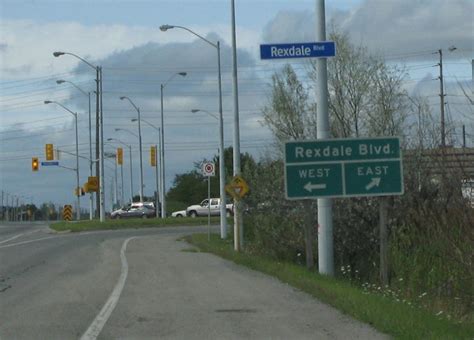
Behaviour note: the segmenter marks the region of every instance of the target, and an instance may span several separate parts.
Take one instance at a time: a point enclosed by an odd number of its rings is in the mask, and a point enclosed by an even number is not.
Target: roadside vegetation
[[[381,287],[362,287],[347,280],[327,277],[319,274],[314,271],[308,271],[304,266],[287,261],[280,261],[267,256],[251,254],[247,252],[238,253],[233,250],[233,243],[231,239],[221,240],[218,235],[212,235],[210,243],[206,234],[195,234],[186,237],[185,240],[197,247],[199,251],[212,253],[239,264],[275,277],[283,282],[301,290],[355,318],[371,325],[379,331],[390,335],[396,338],[411,339],[471,339],[474,333],[474,324],[465,324],[447,319],[445,315],[435,315],[415,304],[393,298],[389,290]]]
[[[402,302],[425,310],[432,315],[468,325],[474,323],[474,202],[461,194],[466,179],[473,178],[472,169],[462,159],[451,156],[461,147],[442,147],[438,112],[434,112],[427,98],[414,91],[409,93],[404,85],[408,80],[405,70],[387,63],[376,55],[370,55],[365,46],[353,46],[345,34],[333,33],[330,38],[336,42],[338,55],[328,61],[329,106],[331,133],[333,138],[396,136],[401,138],[403,161],[404,194],[400,196],[333,199],[333,217],[335,277],[363,290],[376,290],[390,297],[396,303]],[[262,123],[273,132],[275,143],[258,162],[247,155],[242,158],[242,175],[252,189],[244,201],[249,213],[244,218],[245,253],[280,262],[306,266],[309,274],[317,271],[318,255],[317,247],[318,229],[316,200],[289,201],[285,199],[283,151],[284,142],[291,140],[310,140],[316,138],[316,116],[317,106],[312,95],[316,78],[315,65],[309,62],[304,68],[286,65],[274,74],[270,86],[271,94],[262,110],[264,117]],[[383,199],[388,207],[388,223],[384,231],[379,226],[380,207]],[[446,144],[456,146],[456,128],[449,121],[446,125]],[[233,163],[226,158],[226,169]],[[226,171],[228,183],[232,173]],[[204,189],[199,197],[206,195]]]
[[[131,229],[134,228],[151,228],[175,226],[200,226],[207,225],[208,221],[207,217],[199,217],[195,218],[185,217],[184,218],[146,219],[129,219],[111,220],[109,219],[102,223],[97,220],[88,220],[76,222],[64,222],[66,221],[51,223],[50,228],[57,231],[66,231],[77,232],[99,230]],[[211,217],[211,224],[218,224],[220,220],[219,217]]]

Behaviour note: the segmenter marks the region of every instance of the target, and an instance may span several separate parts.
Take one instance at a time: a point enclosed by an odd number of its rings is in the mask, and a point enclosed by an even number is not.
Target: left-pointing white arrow
[[[304,189],[308,191],[308,192],[312,192],[312,190],[317,190],[326,189],[326,184],[313,184],[310,182],[308,182],[304,187]]]

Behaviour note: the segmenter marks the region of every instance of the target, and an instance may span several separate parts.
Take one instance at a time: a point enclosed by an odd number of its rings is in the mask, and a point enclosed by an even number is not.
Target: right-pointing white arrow
[[[304,187],[304,189],[308,191],[308,192],[312,192],[312,190],[325,189],[326,189],[326,184],[313,184],[310,182],[308,182]]]
[[[367,191],[371,189],[376,186],[378,187],[380,185],[381,179],[380,177],[375,177],[377,178],[372,178],[370,183],[368,185],[367,184],[365,188]]]

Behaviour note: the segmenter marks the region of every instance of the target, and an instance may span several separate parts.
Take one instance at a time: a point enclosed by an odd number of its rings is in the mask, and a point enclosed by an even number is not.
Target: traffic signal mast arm
[[[78,155],[79,158],[85,159],[91,162],[96,162],[100,161],[98,159],[92,160],[89,158],[84,156]],[[77,154],[63,150],[57,149],[57,151],[62,152],[73,156],[77,156],[75,155]]]
[[[74,171],[78,171],[77,170],[76,168],[65,167],[67,166],[58,165],[58,167]]]

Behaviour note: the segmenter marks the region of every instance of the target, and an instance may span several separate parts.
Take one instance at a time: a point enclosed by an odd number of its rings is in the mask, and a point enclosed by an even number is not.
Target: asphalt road
[[[266,275],[244,268],[209,254],[192,252],[190,245],[176,240],[182,235],[197,231],[205,232],[206,228],[188,227],[54,234],[44,225],[0,225],[0,339],[242,339],[367,339],[386,338],[371,328]]]

